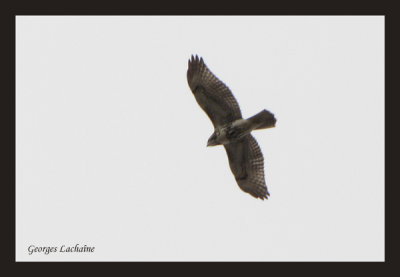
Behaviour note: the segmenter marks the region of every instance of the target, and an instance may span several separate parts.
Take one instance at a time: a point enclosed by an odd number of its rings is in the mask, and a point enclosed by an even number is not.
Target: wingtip
[[[202,57],[201,57],[197,54],[191,54],[191,56],[189,60],[199,62],[199,61],[203,61]]]
[[[256,198],[259,198],[264,201],[264,198],[266,200],[270,199],[268,197],[270,196],[269,192],[266,192],[265,195],[261,195]]]
[[[192,54],[191,57],[188,62],[188,66],[194,69],[193,70],[195,70],[195,68],[202,69],[205,65],[203,58],[201,57],[197,54]]]

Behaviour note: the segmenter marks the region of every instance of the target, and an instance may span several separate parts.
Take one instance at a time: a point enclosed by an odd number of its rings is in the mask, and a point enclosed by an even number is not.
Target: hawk
[[[274,116],[271,112],[264,110],[253,116],[247,119],[243,119],[238,103],[229,88],[212,73],[201,58],[192,55],[188,63],[188,67],[187,76],[188,84],[197,102],[205,112],[213,123],[214,131],[208,141],[207,146],[223,145],[226,151],[228,157],[230,168],[234,176],[239,187],[245,192],[256,198],[264,199],[268,199],[269,193],[265,183],[264,170],[264,161],[262,152],[255,138],[251,135],[251,131],[255,130],[275,127],[276,120]]]

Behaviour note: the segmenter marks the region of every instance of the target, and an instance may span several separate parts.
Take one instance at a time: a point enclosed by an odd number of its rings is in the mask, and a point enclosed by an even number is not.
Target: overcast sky
[[[17,181],[16,256],[17,260],[199,261],[382,261],[384,257],[384,17],[252,16],[193,17],[89,16],[18,16],[16,20],[16,159]],[[214,74],[229,86],[240,105],[244,117],[249,117],[265,108],[274,113],[277,119],[276,128],[252,132],[264,153],[266,182],[271,195],[268,201],[258,200],[240,190],[230,170],[224,147],[206,148],[207,139],[213,131],[211,122],[195,101],[186,81],[187,62],[191,54],[199,54]],[[95,247],[95,253],[36,253],[29,255],[28,246],[73,246],[77,243]]]

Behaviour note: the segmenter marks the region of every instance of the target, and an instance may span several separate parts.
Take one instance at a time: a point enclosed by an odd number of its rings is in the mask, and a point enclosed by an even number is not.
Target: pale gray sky
[[[16,259],[22,261],[40,260],[191,261],[380,261],[384,259],[384,16],[292,16],[151,17],[131,16],[18,16],[16,20],[16,159],[17,180]],[[214,73],[229,86],[239,103],[244,116],[248,117],[266,108],[277,116],[276,128],[253,132],[264,154],[266,182],[271,194],[269,201],[260,201],[241,191],[231,173],[224,147],[206,148],[206,143],[213,130],[211,122],[195,101],[186,81],[187,62],[191,54],[199,54]],[[30,256],[27,247],[73,245],[77,244],[95,246],[95,253],[36,253]]]

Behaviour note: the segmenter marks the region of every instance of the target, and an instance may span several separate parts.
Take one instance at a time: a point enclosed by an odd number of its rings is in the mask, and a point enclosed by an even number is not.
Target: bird
[[[254,197],[262,200],[267,199],[270,195],[265,182],[264,169],[264,158],[261,150],[256,140],[251,133],[254,130],[273,128],[277,121],[273,113],[265,109],[250,118],[244,119],[237,101],[229,88],[212,73],[205,63],[202,57],[192,55],[188,62],[187,79],[189,87],[199,105],[204,111],[210,119],[214,127],[214,131],[208,140],[207,147],[212,146],[223,145],[227,154],[230,168],[240,189]]]

